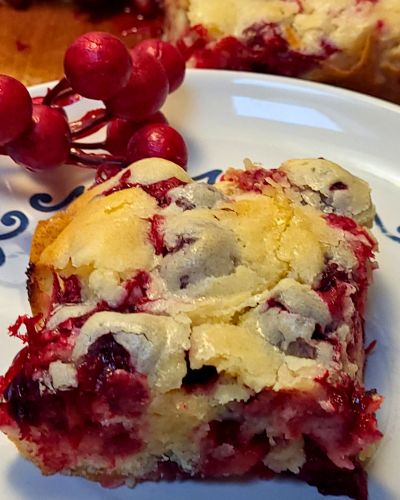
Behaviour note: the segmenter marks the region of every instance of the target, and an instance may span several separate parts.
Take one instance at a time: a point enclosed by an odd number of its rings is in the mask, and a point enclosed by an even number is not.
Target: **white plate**
[[[396,331],[400,322],[400,230],[397,226],[400,221],[400,108],[382,101],[327,86],[290,79],[241,73],[206,70],[193,70],[188,72],[185,85],[169,98],[165,111],[171,123],[184,133],[190,148],[190,174],[195,175],[212,170],[241,165],[243,158],[248,157],[269,167],[278,166],[284,159],[322,156],[338,163],[364,178],[371,184],[380,222],[374,231],[380,243],[379,268],[370,295],[367,318],[367,337],[379,339],[377,347],[369,359],[366,385],[377,388],[386,398],[383,408],[379,413],[380,427],[386,433],[369,468],[370,499],[400,499],[400,475],[397,470],[400,458],[400,338]],[[4,372],[20,345],[16,340],[7,338],[7,327],[18,315],[29,310],[25,290],[25,275],[31,236],[37,221],[50,215],[74,189],[91,179],[92,173],[73,167],[65,167],[48,175],[29,174],[4,157],[0,161],[0,264],[0,327],[2,338],[0,358],[0,372]],[[132,491],[125,488],[107,490],[84,480],[59,476],[43,478],[35,467],[22,459],[5,437],[0,436],[0,498],[9,500],[126,499],[145,500],[149,499],[200,500],[224,497],[232,499],[317,499],[321,497],[314,488],[289,480],[258,481],[249,483],[203,483],[199,482],[144,484]],[[70,115],[75,118],[94,106],[92,102],[83,100],[70,107]],[[44,95],[45,85],[32,88],[33,95]]]

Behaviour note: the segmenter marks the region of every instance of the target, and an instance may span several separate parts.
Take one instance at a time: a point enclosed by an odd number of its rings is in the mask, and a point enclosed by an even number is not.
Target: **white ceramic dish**
[[[371,186],[379,217],[374,231],[380,244],[379,268],[370,295],[367,318],[367,339],[378,339],[378,344],[368,363],[366,386],[375,387],[385,396],[385,403],[379,414],[380,427],[386,434],[369,466],[370,498],[374,500],[400,499],[400,476],[398,469],[400,454],[400,338],[396,331],[400,322],[400,266],[398,262],[400,255],[400,107],[347,91],[291,79],[232,72],[193,70],[188,72],[185,85],[169,98],[165,111],[171,123],[184,133],[190,148],[190,173],[194,175],[231,166],[240,166],[246,156],[271,168],[287,158],[323,156],[337,162],[368,181]],[[46,175],[29,174],[2,156],[0,162],[0,330],[1,334],[0,373],[4,372],[20,346],[18,340],[7,338],[7,327],[20,314],[29,311],[25,290],[25,274],[31,237],[36,222],[67,203],[68,194],[79,192],[82,188],[75,189],[91,180],[93,173],[73,167],[66,167]],[[224,497],[232,499],[317,499],[322,498],[314,488],[289,480],[214,483],[198,482],[144,484],[132,489],[106,490],[82,479],[57,476],[45,478],[33,466],[19,457],[13,445],[1,434],[0,439],[0,498],[10,500],[69,499],[200,500]],[[70,115],[75,118],[94,106],[93,102],[82,100],[69,107]],[[46,89],[45,85],[32,88],[33,95],[43,95]]]

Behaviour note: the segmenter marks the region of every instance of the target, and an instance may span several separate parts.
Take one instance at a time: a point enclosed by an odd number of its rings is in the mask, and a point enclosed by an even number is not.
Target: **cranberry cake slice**
[[[66,210],[39,224],[33,238],[28,286],[33,317],[21,316],[9,332],[20,337],[25,344],[0,382],[0,427],[24,455],[46,474],[78,475],[112,486],[158,479],[264,477],[286,474],[314,485],[323,493],[342,494],[361,500],[367,499],[367,479],[363,463],[381,437],[375,415],[382,398],[373,390],[366,390],[362,382],[366,351],[364,344],[364,314],[367,291],[375,265],[376,242],[366,227],[371,224],[374,212],[368,185],[332,162],[322,159],[289,160],[276,169],[266,169],[246,161],[244,170],[228,169],[215,186],[195,182],[178,166],[162,159],[145,159],[89,189]]]
[[[400,72],[400,3],[395,0],[190,0],[165,0],[166,17],[165,24],[165,36],[176,43],[192,67],[246,70],[298,77],[335,84],[395,101],[400,103],[400,89],[398,84]]]

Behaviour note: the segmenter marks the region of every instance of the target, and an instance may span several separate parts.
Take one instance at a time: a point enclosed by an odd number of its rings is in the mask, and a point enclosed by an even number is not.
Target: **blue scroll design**
[[[68,195],[68,196],[57,204],[51,205],[53,201],[53,196],[48,193],[38,193],[31,196],[29,200],[31,207],[40,212],[51,212],[59,210],[67,206],[75,199],[83,193],[85,188],[81,185],[73,189]],[[214,184],[219,176],[222,172],[222,170],[215,169],[204,173],[194,177],[194,180],[206,180],[210,184]]]
[[[68,205],[76,198],[82,194],[84,190],[84,186],[77,186],[62,200],[58,203],[51,205],[53,201],[53,196],[48,193],[38,193],[31,196],[29,200],[31,207],[40,212],[51,212],[59,210],[66,207]],[[15,226],[10,232],[0,234],[0,241],[11,239],[19,235],[26,230],[29,224],[29,219],[24,213],[18,210],[12,210],[7,212],[1,217],[0,222],[5,226],[10,227]],[[0,246],[0,266],[4,265],[6,261],[6,256],[4,251]]]
[[[397,235],[389,231],[384,224],[382,220],[377,213],[375,216],[375,223],[383,235],[390,239],[391,240],[397,243],[400,243],[400,226],[396,228]]]
[[[53,201],[53,197],[48,193],[38,193],[31,196],[29,202],[32,208],[41,212],[51,212],[59,210],[66,207],[68,205],[75,199],[82,194],[84,190],[84,186],[80,185],[73,189],[63,200],[56,204],[50,205]]]
[[[193,180],[197,181],[206,180],[208,184],[215,184],[217,178],[221,175],[222,171],[223,170],[216,169],[201,174],[194,177],[193,176]]]
[[[20,234],[26,230],[29,224],[29,220],[27,216],[22,212],[18,210],[12,210],[7,212],[1,217],[0,221],[4,226],[9,227],[14,227],[8,232],[4,233],[0,233],[0,241],[2,241],[13,238]],[[0,267],[4,264],[6,260],[5,254],[2,248],[0,246]]]

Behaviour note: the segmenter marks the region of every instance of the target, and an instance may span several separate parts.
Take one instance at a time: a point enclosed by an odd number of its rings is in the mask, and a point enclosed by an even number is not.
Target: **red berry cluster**
[[[171,160],[185,168],[187,161],[187,148],[181,135],[169,125],[164,115],[159,111],[169,94],[182,84],[185,72],[185,63],[177,49],[169,43],[155,39],[143,41],[130,51],[116,36],[101,32],[91,32],[78,37],[67,49],[64,60],[65,77],[40,100],[32,99],[22,83],[8,75],[0,75],[0,146],[15,162],[31,171],[48,170],[67,163],[93,168],[110,165],[122,167],[136,160],[147,157],[159,157]],[[78,94],[89,99],[102,100],[105,107],[91,111],[80,120],[69,123],[63,107],[69,96]],[[107,123],[106,140],[98,143],[77,142],[81,138],[87,136]],[[84,149],[104,149],[108,154],[86,153]]]

